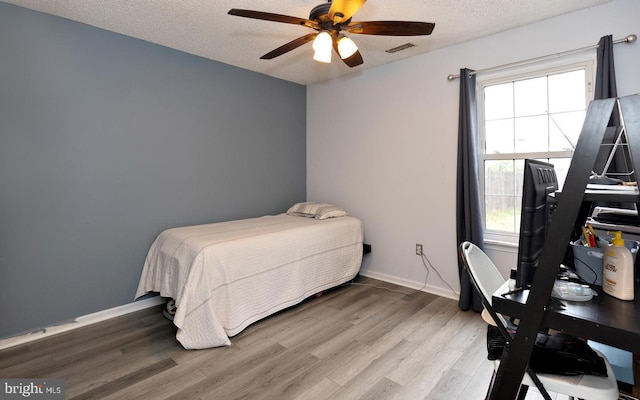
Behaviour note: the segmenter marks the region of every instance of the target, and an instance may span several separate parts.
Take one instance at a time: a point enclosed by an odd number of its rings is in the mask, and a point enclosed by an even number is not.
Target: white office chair
[[[616,379],[608,360],[602,354],[598,353],[605,361],[608,377],[603,377],[588,375],[565,376],[548,374],[536,374],[529,367],[522,381],[518,398],[523,400],[529,386],[537,386],[545,399],[550,399],[546,390],[566,395],[572,399],[576,398],[591,400],[618,400],[619,394]],[[465,242],[460,245],[460,255],[465,266],[485,308],[485,312],[488,312],[507,342],[513,339],[506,329],[507,323],[503,316],[493,310],[491,301],[493,293],[506,281],[493,263],[481,249],[469,242]],[[499,365],[498,359],[494,363],[494,377]]]

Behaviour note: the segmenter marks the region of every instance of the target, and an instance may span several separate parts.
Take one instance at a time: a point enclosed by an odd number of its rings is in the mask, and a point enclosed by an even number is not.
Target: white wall
[[[632,33],[640,34],[637,18],[640,13],[640,0],[617,0],[610,3],[555,18],[354,74],[347,77],[309,86],[307,92],[307,199],[342,204],[353,215],[362,219],[365,226],[365,240],[373,245],[373,251],[364,261],[363,274],[414,287],[421,287],[426,277],[425,267],[415,252],[415,243],[422,243],[427,256],[443,277],[457,292],[458,282],[455,219],[455,196],[458,100],[459,81],[448,82],[446,77],[464,67],[479,69],[596,44],[601,36],[613,33],[614,41]],[[640,43],[615,45],[615,56],[619,96],[640,92]],[[427,291],[452,296],[451,290],[432,272],[428,279]],[[515,259],[515,253],[494,254],[505,271],[510,258]]]

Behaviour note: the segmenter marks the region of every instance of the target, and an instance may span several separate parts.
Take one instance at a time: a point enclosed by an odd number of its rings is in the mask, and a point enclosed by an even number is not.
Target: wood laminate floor
[[[252,325],[231,340],[232,346],[202,350],[184,350],[175,339],[176,327],[161,315],[160,308],[156,307],[11,348],[0,351],[0,378],[61,378],[65,380],[66,399],[152,399],[157,400],[232,399],[331,399],[402,400],[425,399],[483,399],[492,373],[492,366],[486,359],[485,335],[486,326],[477,313],[459,311],[456,301],[362,277],[357,285],[343,286]],[[534,391],[530,391],[527,400],[542,398]]]

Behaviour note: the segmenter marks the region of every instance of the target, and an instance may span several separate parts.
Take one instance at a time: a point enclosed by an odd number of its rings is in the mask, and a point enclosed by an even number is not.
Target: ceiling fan
[[[351,18],[364,4],[366,0],[330,0],[326,3],[320,4],[312,9],[308,19],[259,11],[239,9],[231,9],[227,14],[243,17],[305,26],[317,31],[298,38],[263,55],[260,59],[272,59],[297,48],[313,40],[314,60],[330,63],[332,49],[336,51],[345,64],[352,68],[363,63],[363,59],[357,47],[353,41],[341,32],[347,32],[357,34],[395,36],[414,36],[431,34],[435,26],[435,23],[402,21],[386,21],[352,22]]]

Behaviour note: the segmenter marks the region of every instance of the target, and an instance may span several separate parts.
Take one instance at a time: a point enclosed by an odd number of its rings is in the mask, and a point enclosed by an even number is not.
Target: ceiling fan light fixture
[[[331,52],[322,52],[316,51],[314,54],[313,59],[320,62],[325,63],[330,63],[331,61]]]
[[[333,39],[329,33],[325,31],[321,31],[315,38],[312,46],[315,52],[313,59],[320,62],[327,63],[331,63],[331,56],[333,41]]]
[[[355,43],[349,38],[341,35],[338,39],[337,43],[339,56],[343,59],[347,59],[359,50],[358,49]]]
[[[346,66],[352,68],[363,64],[363,58],[354,42],[341,33],[342,31],[354,34],[389,36],[415,36],[430,35],[435,27],[434,23],[411,21],[372,21],[352,22],[353,15],[361,9],[367,0],[329,0],[311,9],[308,19],[291,16],[260,11],[231,8],[227,14],[241,17],[303,26],[312,29],[317,32],[310,33],[293,40],[263,55],[260,59],[272,59],[289,52],[313,40],[314,60],[330,64],[333,50],[337,53]]]

